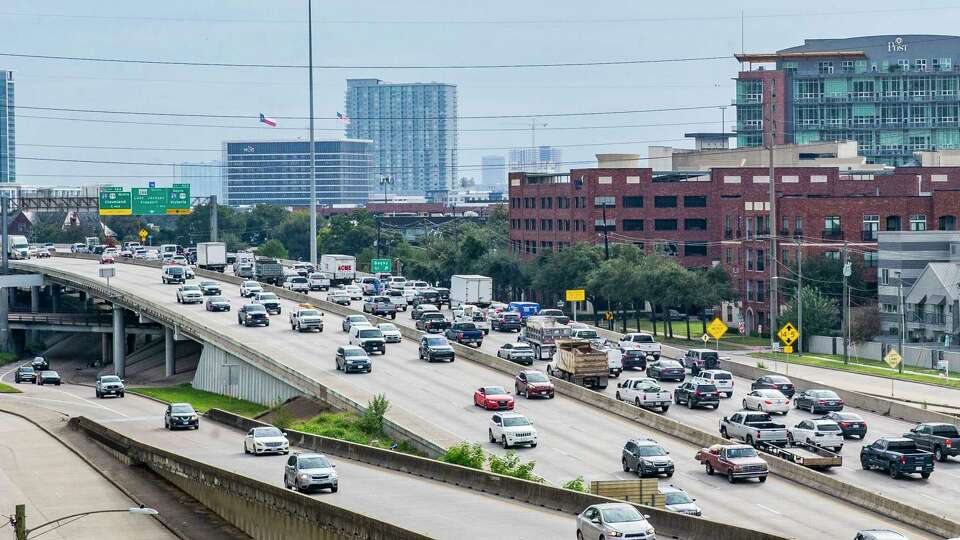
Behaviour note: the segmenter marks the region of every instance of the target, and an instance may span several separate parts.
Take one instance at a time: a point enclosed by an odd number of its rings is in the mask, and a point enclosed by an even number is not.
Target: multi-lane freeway
[[[686,442],[644,429],[637,424],[560,395],[555,400],[537,401],[520,400],[517,408],[534,422],[541,440],[537,449],[520,449],[521,457],[537,461],[536,472],[557,485],[582,474],[586,479],[610,479],[635,477],[622,472],[620,464],[621,450],[628,437],[650,436],[659,440],[671,452],[678,470],[670,482],[690,492],[704,509],[705,517],[800,538],[852,537],[857,530],[880,526],[901,530],[916,538],[930,538],[926,534],[902,525],[880,515],[773,476],[764,485],[752,482],[728,485],[725,480],[708,476],[692,458],[697,449]],[[333,350],[348,340],[340,330],[340,317],[328,312],[325,331],[321,334],[297,334],[286,323],[286,313],[294,304],[284,301],[280,324],[257,328],[238,327],[235,313],[208,313],[200,306],[183,306],[176,304],[175,287],[160,284],[160,269],[121,264],[111,285],[171,310],[185,311],[211,329],[258,350],[341,393],[364,404],[374,393],[385,393],[395,408],[420,425],[407,425],[411,430],[429,429],[445,442],[461,440],[481,442],[490,453],[503,451],[486,441],[489,414],[472,406],[471,393],[479,386],[493,384],[513,388],[512,378],[464,360],[448,364],[429,364],[418,360],[416,343],[409,341],[388,345],[387,355],[374,357],[374,373],[344,375],[334,369]],[[96,276],[98,264],[94,261],[56,258],[28,263],[34,268],[53,267],[90,278]],[[235,310],[243,303],[237,286],[223,282],[224,294],[233,300]],[[482,349],[493,352],[504,339],[515,339],[515,335],[490,336]],[[884,492],[895,496],[894,489],[915,483],[890,484],[887,478],[875,478]],[[409,314],[401,314],[396,321],[409,325]]]

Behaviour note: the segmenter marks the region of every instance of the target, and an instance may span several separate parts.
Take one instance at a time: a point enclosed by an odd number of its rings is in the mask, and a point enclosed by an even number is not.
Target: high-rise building
[[[736,88],[738,146],[743,147],[785,143],[803,144],[820,141],[857,140],[860,152],[871,162],[898,165],[914,163],[913,151],[960,149],[960,61],[960,37],[929,35],[883,35],[838,39],[805,40],[805,44],[771,53],[734,55],[749,68],[739,73]]]
[[[0,182],[16,182],[15,126],[14,87],[13,72],[0,70]]]
[[[289,206],[310,206],[310,145],[309,141],[289,140],[285,141],[229,141],[223,143],[224,178],[227,203],[231,205],[249,205],[267,203]],[[373,142],[368,140],[344,140],[315,141],[315,172],[318,205],[363,204],[367,202],[374,182],[373,167]]]
[[[346,127],[347,136],[353,139],[370,139],[374,145],[374,173],[377,178],[389,176],[394,182],[389,190],[401,194],[419,195],[448,191],[458,177],[457,104],[456,86],[442,83],[386,83],[378,79],[347,79],[346,112],[350,120]]]
[[[500,155],[481,156],[481,181],[482,185],[488,188],[506,186],[507,178],[506,159]]]
[[[220,203],[225,203],[224,182],[223,183],[224,171],[223,162],[218,160],[204,162],[189,162],[181,163],[176,166],[175,183],[188,183],[191,187],[191,195],[195,197],[208,197],[216,194]]]
[[[555,173],[561,170],[562,155],[560,149],[550,146],[540,146],[536,147],[521,147],[515,148],[510,151],[510,172]]]

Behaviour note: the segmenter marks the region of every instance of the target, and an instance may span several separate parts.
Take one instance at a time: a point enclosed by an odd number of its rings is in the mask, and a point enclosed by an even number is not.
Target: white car
[[[308,278],[297,275],[288,278],[283,284],[283,288],[295,292],[300,292],[305,294],[309,292],[310,288]]]
[[[505,412],[493,414],[489,422],[488,435],[490,442],[501,444],[504,449],[520,445],[526,445],[532,448],[536,448],[538,441],[537,432],[532,423],[524,415],[512,412]]]
[[[412,304],[417,291],[417,289],[413,286],[411,282],[407,282],[402,290],[403,297],[408,305]]]
[[[132,258],[137,260],[146,259],[148,251],[144,248],[137,248],[137,249],[133,251]]]
[[[240,287],[240,295],[243,297],[253,297],[262,292],[263,289],[260,283],[255,281],[244,281]]]
[[[817,446],[831,449],[835,452],[840,452],[843,445],[843,437],[841,428],[835,421],[826,419],[808,419],[800,422],[794,427],[788,429],[788,439],[795,442],[801,442]]]
[[[388,287],[392,289],[403,290],[404,286],[407,281],[405,277],[401,276],[392,276],[388,281]]]
[[[285,454],[289,453],[289,442],[285,434],[275,427],[257,427],[249,430],[244,440],[244,453],[258,455],[268,453],[272,453]]]
[[[186,257],[182,255],[174,255],[171,260],[171,264],[175,264],[185,266],[189,266],[189,263]]]
[[[733,376],[729,371],[712,369],[700,371],[693,381],[702,383],[715,385],[721,395],[726,394],[727,397],[732,397],[734,390],[734,381]]]
[[[372,295],[376,293],[377,286],[378,280],[373,277],[362,277],[359,283],[359,287],[361,288],[363,294],[368,295]]]
[[[381,330],[386,343],[400,343],[402,340],[402,335],[397,326],[391,323],[381,323],[376,326]]]
[[[649,516],[641,513],[635,506],[627,503],[604,503],[590,506],[577,516],[577,539],[592,540],[619,538],[630,538],[634,540],[656,540],[655,528],[648,522]]]
[[[353,284],[349,284],[344,286],[343,290],[347,293],[351,300],[362,300],[363,296],[363,292],[360,286]]]
[[[199,286],[185,284],[178,288],[177,293],[177,302],[185,304],[201,303],[204,301],[203,294]]]
[[[324,274],[319,272],[315,272],[308,275],[309,290],[313,291],[315,290],[320,291],[325,291],[330,289],[330,279]]]
[[[132,250],[128,248],[123,248],[125,249],[120,250],[120,256],[123,257],[128,258],[132,258],[133,254]]]
[[[790,402],[788,398],[778,390],[772,389],[757,389],[745,395],[742,401],[742,408],[749,409],[770,413],[776,413],[787,414],[790,409]]]
[[[143,258],[146,260],[160,260],[160,255],[158,251],[154,250],[147,250]]]

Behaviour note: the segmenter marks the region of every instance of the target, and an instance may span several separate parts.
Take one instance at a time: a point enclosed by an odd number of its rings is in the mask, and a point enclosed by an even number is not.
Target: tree
[[[850,338],[853,343],[864,343],[872,340],[881,333],[880,314],[876,305],[870,306],[864,306],[852,307],[850,310]]]
[[[283,243],[276,239],[271,239],[260,246],[257,250],[257,255],[267,257],[283,259],[288,258],[288,252]]]
[[[531,286],[541,293],[543,301],[547,303],[563,297],[565,290],[582,288],[586,286],[589,273],[600,264],[601,259],[599,250],[594,246],[583,243],[579,243],[558,253],[548,253],[537,259],[536,272],[531,278]]]
[[[283,220],[276,229],[274,238],[278,239],[288,248],[291,258],[298,260],[310,260],[310,244],[309,237],[310,233],[309,224],[309,214],[306,212],[291,212],[286,215]]]
[[[803,281],[815,286],[824,294],[833,298],[841,298],[843,293],[843,263],[842,258],[833,258],[822,254],[803,261]],[[865,269],[862,255],[851,253],[849,259],[851,263],[851,275],[848,279],[848,283],[851,293],[851,304],[855,305],[876,304],[876,291],[875,284],[868,284],[864,278]],[[798,268],[794,265],[790,272],[790,278],[795,279],[798,275]]]
[[[801,297],[803,312],[802,338],[805,346],[808,341],[807,337],[815,335],[835,335],[839,326],[839,309],[836,301],[831,299],[815,287],[804,286],[801,291]],[[795,297],[787,303],[786,308],[779,321],[779,327],[789,321],[796,325],[798,321],[797,301]]]

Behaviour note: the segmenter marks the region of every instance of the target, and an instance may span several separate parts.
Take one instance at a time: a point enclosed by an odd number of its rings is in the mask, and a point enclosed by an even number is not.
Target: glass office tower
[[[0,70],[0,182],[16,182],[15,143],[15,130],[14,87],[13,72]]]

